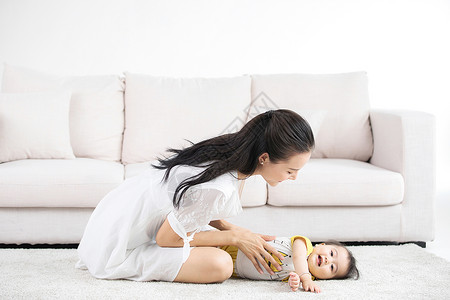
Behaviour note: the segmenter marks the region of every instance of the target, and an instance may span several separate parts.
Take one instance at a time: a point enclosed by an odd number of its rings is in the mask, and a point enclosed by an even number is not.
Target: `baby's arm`
[[[307,259],[307,247],[305,241],[300,238],[294,239],[292,253],[293,251],[293,260],[295,271],[290,274],[289,283],[292,290],[295,291],[298,289],[299,284],[298,279],[301,281],[303,289],[306,291],[316,292],[319,293],[320,289],[312,280],[311,275],[309,271]],[[294,276],[296,272],[297,276]]]

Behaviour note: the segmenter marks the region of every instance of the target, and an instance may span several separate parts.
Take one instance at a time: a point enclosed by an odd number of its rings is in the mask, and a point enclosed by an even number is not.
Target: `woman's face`
[[[279,183],[288,179],[295,180],[300,169],[307,163],[311,155],[311,151],[306,153],[299,153],[292,156],[286,161],[280,161],[276,163],[271,162],[268,154],[266,153],[262,154],[259,158],[259,166],[257,170],[257,173],[262,176],[269,185],[274,186],[278,185]]]

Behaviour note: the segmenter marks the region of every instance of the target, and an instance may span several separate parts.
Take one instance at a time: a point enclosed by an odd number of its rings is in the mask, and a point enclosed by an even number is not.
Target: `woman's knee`
[[[226,252],[222,250],[218,249],[217,254],[211,263],[211,271],[214,277],[216,282],[222,282],[228,279],[232,276],[233,270],[233,262],[231,256]]]
[[[233,272],[233,263],[230,255],[224,251],[220,249],[212,247],[197,247],[192,250],[187,261],[183,265],[174,281],[180,282],[203,283],[207,283],[222,282],[230,278]]]

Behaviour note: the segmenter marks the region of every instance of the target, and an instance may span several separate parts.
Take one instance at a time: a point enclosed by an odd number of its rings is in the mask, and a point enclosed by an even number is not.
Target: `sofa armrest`
[[[417,241],[431,241],[434,237],[434,209],[435,187],[435,116],[423,112],[399,110],[371,110],[370,115],[374,144],[374,151],[370,163],[376,166],[400,173],[404,179],[404,198],[402,204],[402,236],[398,238],[400,242]]]

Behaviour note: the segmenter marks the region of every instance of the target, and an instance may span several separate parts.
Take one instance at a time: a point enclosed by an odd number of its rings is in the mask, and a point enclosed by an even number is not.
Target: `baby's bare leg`
[[[185,263],[182,266],[177,276],[174,281],[177,282],[202,283],[207,283],[222,282],[230,278],[233,272],[233,263],[230,255],[224,251],[220,249],[212,247],[197,247],[191,250],[189,257]]]

